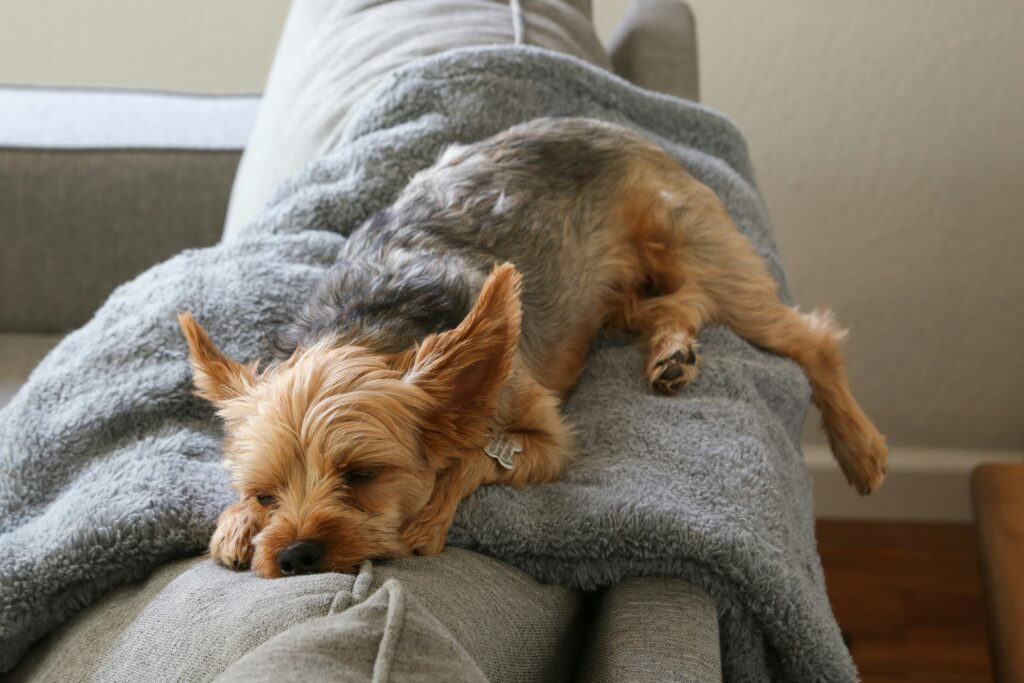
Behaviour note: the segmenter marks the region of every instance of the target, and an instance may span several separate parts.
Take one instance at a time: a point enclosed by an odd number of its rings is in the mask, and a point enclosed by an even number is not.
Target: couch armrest
[[[59,333],[83,324],[116,286],[185,248],[211,245],[220,237],[234,173],[258,103],[258,98],[188,97],[164,94],[15,88],[1,88],[0,97],[0,239],[0,332]]]
[[[594,613],[575,680],[590,683],[678,681],[697,683],[719,683],[722,679],[717,611],[714,602],[703,590],[684,580],[675,578],[629,578],[595,595]]]
[[[699,101],[699,79],[696,34],[693,14],[688,5],[678,0],[633,0],[607,47],[614,70],[620,76],[643,88],[695,101]]]

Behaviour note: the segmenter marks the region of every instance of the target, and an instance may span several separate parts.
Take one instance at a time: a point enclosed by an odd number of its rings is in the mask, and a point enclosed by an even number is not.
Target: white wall
[[[852,332],[849,348],[852,382],[865,407],[897,446],[1024,450],[1024,124],[1024,2],[957,3],[926,0],[823,2],[814,0],[746,1],[692,0],[697,17],[704,101],[731,116],[746,133],[796,298],[805,306],[832,305]],[[247,92],[260,89],[288,3],[283,0],[163,0],[0,0],[0,82],[128,86],[200,91]],[[595,0],[599,25],[605,36],[627,3],[622,0]]]

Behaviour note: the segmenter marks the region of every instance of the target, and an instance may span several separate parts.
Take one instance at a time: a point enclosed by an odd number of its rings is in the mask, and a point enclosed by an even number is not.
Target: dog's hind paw
[[[878,489],[884,481],[888,467],[888,450],[885,438],[870,425],[859,434],[860,438],[852,444],[837,440],[833,441],[832,446],[833,453],[849,483],[862,495],[869,495]]]
[[[652,388],[659,393],[669,395],[677,393],[697,376],[700,362],[696,342],[672,338],[664,340],[651,348],[646,371],[647,378]]]

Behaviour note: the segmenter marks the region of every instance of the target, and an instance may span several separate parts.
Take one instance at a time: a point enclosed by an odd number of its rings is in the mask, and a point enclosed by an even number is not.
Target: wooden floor
[[[848,638],[853,657],[866,683],[902,681],[932,683],[991,681],[984,608],[973,530],[969,525],[822,521],[818,522],[818,541],[829,593],[838,622]]]

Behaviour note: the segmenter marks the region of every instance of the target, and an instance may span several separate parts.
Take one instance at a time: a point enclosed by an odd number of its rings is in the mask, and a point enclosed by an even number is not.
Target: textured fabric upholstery
[[[101,601],[78,615],[37,645],[10,676],[12,682],[35,681],[94,680],[94,675],[106,655],[120,640],[123,632],[134,623],[166,586],[180,575],[201,561],[198,557],[164,565],[158,569],[144,582],[118,588]]]
[[[352,106],[392,70],[417,58],[461,47],[513,43],[514,31],[507,0],[338,0],[298,0],[291,9],[265,90],[265,96],[232,193],[226,229],[229,237],[258,213],[284,179],[301,165],[336,144]],[[589,22],[589,2],[568,3],[561,0],[534,0],[524,3],[524,43],[565,53],[610,69],[608,58]]]
[[[447,629],[424,609],[399,581],[391,579],[364,602],[340,614],[332,614],[297,625],[251,651],[217,679],[222,683],[277,683],[288,680],[303,681],[341,680],[380,683],[487,683],[487,679]]]
[[[543,584],[491,557],[463,550],[449,549],[441,556],[398,560],[375,565],[374,576],[377,585],[390,578],[398,578],[431,614],[444,624],[471,655],[491,681],[551,681],[568,680],[579,646],[580,629],[576,628],[585,594],[555,585]]]
[[[698,56],[693,13],[687,5],[677,0],[633,0],[623,20],[609,42],[608,49],[613,67],[617,74],[643,88],[695,101],[699,101]]]
[[[215,244],[223,225],[226,203],[241,151],[133,149],[103,149],[73,150],[0,148],[0,240],[5,245],[0,251],[0,332],[59,333],[83,325],[115,287],[186,248]]]
[[[73,89],[0,87],[0,241],[0,332],[63,332],[83,324],[116,286],[183,249],[213,244],[222,230],[228,196],[243,144],[252,126],[259,97],[182,96],[162,93]]]
[[[439,556],[365,565],[358,575],[320,574],[277,580],[260,579],[250,572],[233,572],[200,557],[165,565],[144,582],[120,588],[81,613],[37,646],[14,673],[13,681],[45,683],[64,681],[208,681],[227,671],[227,680],[239,680],[255,671],[278,671],[271,666],[282,653],[308,667],[345,665],[349,680],[374,680],[379,641],[385,631],[396,629],[394,610],[404,610],[412,627],[392,653],[398,670],[446,673],[441,678],[393,678],[397,680],[551,681],[566,680],[576,656],[575,627],[583,595],[561,587],[542,585],[504,563],[467,551],[451,549]],[[283,680],[325,680],[322,676],[299,674],[297,670]],[[353,643],[332,641],[352,637]]]
[[[603,591],[597,598],[577,678],[582,683],[616,683],[620,681],[674,681],[690,683],[703,683],[722,680],[716,606],[705,592],[682,580],[669,578],[632,578]]]

